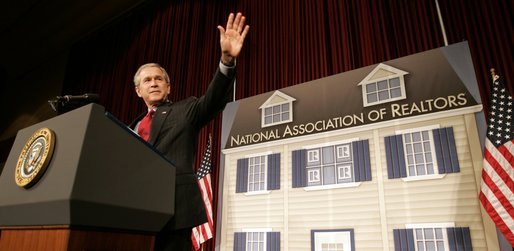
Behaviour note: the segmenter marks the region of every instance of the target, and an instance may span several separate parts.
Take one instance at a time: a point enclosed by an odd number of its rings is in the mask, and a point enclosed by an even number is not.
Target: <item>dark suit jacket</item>
[[[153,118],[148,142],[151,144],[176,166],[175,214],[162,231],[168,231],[193,227],[207,222],[204,206],[194,173],[193,163],[197,148],[197,140],[200,129],[217,115],[225,106],[229,102],[232,95],[235,72],[231,72],[229,77],[224,76],[218,68],[205,94],[201,98],[190,97],[178,102],[167,102],[159,105]],[[146,112],[129,125],[132,129],[145,116]]]

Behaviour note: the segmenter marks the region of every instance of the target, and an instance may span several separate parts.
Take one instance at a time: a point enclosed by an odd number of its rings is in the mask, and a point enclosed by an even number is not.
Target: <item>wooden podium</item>
[[[175,167],[138,136],[105,112],[102,106],[95,104],[90,104],[19,131],[0,177],[0,250],[153,250],[154,236],[174,214]],[[46,164],[46,168],[36,169],[40,178],[35,178],[27,187],[19,184],[20,178],[30,178],[32,174],[27,167],[31,163],[41,164],[31,159],[30,153],[36,133],[42,129],[53,131],[54,149]]]

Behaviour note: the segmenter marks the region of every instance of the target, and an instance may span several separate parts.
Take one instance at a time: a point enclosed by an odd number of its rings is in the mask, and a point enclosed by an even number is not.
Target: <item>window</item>
[[[271,154],[259,153],[237,160],[236,181],[236,193],[252,193],[257,194],[269,190],[275,190],[280,189],[280,153]]]
[[[293,121],[293,102],[295,99],[279,91],[275,91],[259,108],[261,111],[261,127],[266,127],[286,123]]]
[[[393,229],[395,250],[406,251],[410,251],[414,250],[419,251],[441,251],[458,250],[469,251],[473,250],[471,239],[470,231],[469,227],[455,227],[453,223],[428,223],[422,224],[407,224],[405,229]]]
[[[290,106],[289,102],[284,104],[274,105],[275,106],[265,108],[264,111],[264,124],[266,125],[277,124],[283,121],[289,121],[290,119]]]
[[[355,250],[354,246],[354,242],[353,229],[344,229],[340,230],[311,230],[311,245],[313,246],[312,250],[317,251],[351,251]]]
[[[445,250],[445,238],[443,228],[437,227],[439,228],[414,228],[414,238],[416,245],[417,251],[441,251]]]
[[[265,249],[265,245],[266,241],[265,237],[266,237],[264,232],[247,232],[246,234],[247,238],[246,245],[246,250],[249,251],[264,251]]]
[[[258,228],[254,229],[245,229],[241,232],[234,232],[234,245],[233,250],[236,251],[280,251],[280,232],[272,232],[270,228]]]
[[[440,128],[436,125],[422,128],[416,128],[399,132],[398,135],[389,136],[384,138],[385,144],[389,179],[409,177],[405,180],[414,180],[425,179],[442,178],[443,174],[460,172],[460,169],[454,135],[452,127],[444,128]]]
[[[256,191],[260,191],[265,190],[266,181],[265,176],[266,178],[267,160],[267,156],[258,156],[249,158],[248,175],[248,192]]]
[[[402,93],[400,83],[400,77],[394,77],[394,78],[382,80],[377,82],[367,83],[365,90],[366,90],[367,102],[371,105],[378,102],[383,103],[384,101],[395,100],[401,97]]]
[[[307,149],[308,157],[307,165],[308,179],[308,186],[328,185],[353,182],[353,171],[351,167],[353,164],[353,160],[351,156],[351,147],[350,143],[346,143],[346,144],[321,147],[313,149]]]
[[[358,185],[358,182],[371,180],[371,171],[368,140],[353,141],[350,140],[342,142],[336,142],[319,145],[307,146],[303,149],[292,151],[292,187],[312,187],[306,190],[328,189]]]
[[[403,135],[404,142],[405,154],[407,166],[408,176],[414,176],[429,175],[437,173],[437,170],[434,170],[433,150],[432,144],[433,140],[431,131],[426,130],[417,132],[407,133]]]
[[[382,63],[381,63],[371,71],[359,84],[362,88],[363,107],[365,107],[404,99],[406,98],[405,83],[405,77],[403,77],[409,73]]]

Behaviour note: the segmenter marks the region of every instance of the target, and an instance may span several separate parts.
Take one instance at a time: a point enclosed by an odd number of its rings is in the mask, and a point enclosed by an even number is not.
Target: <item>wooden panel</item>
[[[155,236],[148,234],[121,233],[104,231],[72,230],[66,228],[28,227],[24,229],[17,227],[15,228],[5,228],[0,231],[0,250],[39,251],[54,250],[52,251],[83,250],[126,250],[128,251],[153,250]]]

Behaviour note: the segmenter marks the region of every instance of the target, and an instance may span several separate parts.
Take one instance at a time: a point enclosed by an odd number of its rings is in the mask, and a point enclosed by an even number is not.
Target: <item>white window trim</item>
[[[260,233],[264,233],[264,237],[263,241],[264,241],[263,251],[266,251],[267,241],[267,237],[266,233],[269,232],[273,231],[272,230],[271,228],[249,228],[247,229],[242,229],[241,233],[242,232],[245,232],[246,234],[251,233],[256,233],[254,232]],[[245,244],[245,248],[248,243],[248,238],[246,238]]]
[[[264,190],[262,191],[253,191],[244,193],[245,196],[249,196],[264,195],[269,194],[272,192],[269,190]]]
[[[266,156],[266,162],[268,157],[268,156],[274,153],[273,151],[264,151],[266,152],[261,152],[244,155],[243,159],[244,158],[250,158],[257,157]],[[246,196],[252,196],[269,194],[272,192],[270,191],[266,189],[267,190],[258,191],[254,191],[243,193]],[[267,188],[267,177],[265,181],[265,185]],[[266,170],[267,168],[267,162],[266,164]],[[267,169],[266,172],[267,174]],[[248,175],[249,177],[249,172]],[[249,166],[249,163],[248,164]]]
[[[392,102],[394,101],[406,99],[406,93],[405,89],[404,76],[399,75],[395,75],[389,77],[377,79],[372,81],[370,81],[363,85],[362,89],[364,102],[364,107],[372,106],[380,104]],[[367,85],[377,83],[384,80],[390,81],[388,80],[398,77],[400,82],[400,93],[401,93],[399,97],[391,98],[380,101],[378,101],[371,103],[368,100],[366,89]],[[386,89],[390,91],[390,88]]]
[[[266,152],[261,152],[255,153],[244,155],[244,158],[250,158],[254,157],[267,156],[273,154],[273,151],[264,151]]]
[[[312,191],[327,190],[331,189],[348,188],[356,187],[360,186],[362,182],[352,182],[350,183],[335,184],[329,185],[323,185],[311,186],[303,187],[303,190],[306,191]]]
[[[410,74],[407,72],[399,69],[383,63],[378,64],[358,85],[361,85],[361,90],[363,105],[363,107],[367,107],[390,102],[403,99],[407,99],[406,98],[405,75]],[[375,83],[386,79],[388,80],[397,77],[398,77],[400,81],[400,88],[401,96],[393,99],[389,99],[382,101],[378,101],[373,103],[369,103],[367,97],[366,86],[371,83]],[[387,71],[395,73],[394,74],[383,77],[370,80],[370,79],[380,68]]]
[[[263,192],[269,191],[267,190],[267,186],[268,180],[267,182],[268,168],[268,154],[265,155],[257,155],[249,157],[248,158],[264,157],[265,158],[264,177],[264,190],[252,191],[250,191],[244,194],[253,195],[260,194],[264,194]],[[247,177],[247,190],[249,190],[250,180],[250,171],[248,170]],[[248,168],[249,170],[250,166],[249,159],[248,162]]]
[[[442,127],[438,124],[434,124],[436,125],[432,125],[421,127],[412,128],[401,130],[396,130],[395,133],[397,135],[401,135],[403,141],[403,135],[417,132],[428,131],[429,134],[430,146],[432,150],[432,158],[433,162],[434,174],[410,176],[408,167],[406,166],[407,177],[401,179],[406,182],[429,180],[440,179],[444,178],[447,174],[439,174],[439,170],[437,160],[437,155],[435,147],[433,134],[432,129],[439,129]],[[404,160],[406,165],[408,165],[407,154],[408,153],[404,152]],[[405,142],[403,142],[403,146],[405,150]]]
[[[293,112],[292,107],[293,105],[291,100],[287,100],[289,101],[279,102],[281,103],[275,103],[271,105],[268,105],[264,107],[262,107],[261,112],[261,128],[263,128],[281,124],[288,123],[293,121]],[[265,113],[265,109],[268,108],[276,106],[281,106],[284,104],[289,104],[289,110],[288,108],[289,115],[289,119],[287,120],[281,120],[277,122],[273,122],[268,124],[265,123],[265,117],[266,117]],[[281,110],[281,113],[285,112]]]
[[[434,174],[430,175],[412,176],[401,178],[403,181],[407,182],[411,182],[429,180],[442,179],[447,175],[445,174]],[[436,171],[438,171],[437,169]]]
[[[351,241],[352,243],[351,235],[351,231],[349,230],[342,231],[340,230],[334,230],[333,232],[329,231],[315,231],[314,234],[314,251],[318,251],[321,250],[321,246],[323,243],[327,243],[328,242],[321,240],[324,239],[334,239],[338,237],[335,235],[343,235],[343,239],[338,239],[339,242],[335,242],[338,243],[342,243],[344,247],[345,246],[349,246],[351,251],[352,250]],[[355,249],[355,247],[352,248]]]
[[[405,228],[407,229],[424,228],[441,228],[443,229],[442,233],[444,242],[445,250],[450,250],[449,248],[449,244],[448,235],[446,229],[447,228],[451,227],[455,227],[455,223],[453,222],[445,222],[441,223],[427,223],[409,224],[405,224]],[[414,246],[416,251],[418,250],[416,243],[415,244]],[[415,233],[413,234],[414,238],[414,242],[416,242],[415,236]]]
[[[320,185],[303,187],[304,191],[316,191],[321,190],[336,189],[341,188],[356,187],[360,186],[361,182],[351,182],[349,183],[336,184],[328,185]],[[302,146],[301,150],[302,149],[308,150],[314,148],[321,148],[329,146],[334,146],[335,150],[337,145],[346,144],[350,144],[353,142],[358,141],[361,139],[357,137],[354,138],[346,139],[345,140],[333,141],[316,144],[306,145]],[[336,154],[337,156],[337,152],[336,150]]]

